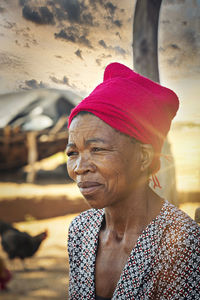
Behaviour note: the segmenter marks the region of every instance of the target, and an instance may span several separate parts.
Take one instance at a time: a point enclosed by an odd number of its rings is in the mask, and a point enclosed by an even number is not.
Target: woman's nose
[[[84,157],[80,155],[76,161],[76,163],[74,171],[77,175],[79,175],[89,172],[94,172],[96,168],[95,167],[94,163],[92,163],[88,156]]]

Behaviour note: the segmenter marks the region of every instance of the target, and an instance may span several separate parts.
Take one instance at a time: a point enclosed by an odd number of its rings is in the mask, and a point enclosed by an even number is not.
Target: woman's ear
[[[141,171],[143,171],[148,170],[148,169],[152,162],[154,155],[154,150],[152,146],[153,145],[147,144],[141,144]]]

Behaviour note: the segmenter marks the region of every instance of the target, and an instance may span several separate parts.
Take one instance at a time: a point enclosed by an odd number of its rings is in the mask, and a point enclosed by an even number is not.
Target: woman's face
[[[114,205],[116,202],[124,200],[124,198],[129,197],[139,182],[140,172],[140,158],[139,143],[132,143],[129,138],[117,132],[112,128],[94,115],[87,114],[85,115],[79,115],[73,119],[69,129],[69,136],[67,148],[67,153],[68,157],[67,166],[69,175],[77,184],[82,194],[93,208],[102,208],[108,206]]]

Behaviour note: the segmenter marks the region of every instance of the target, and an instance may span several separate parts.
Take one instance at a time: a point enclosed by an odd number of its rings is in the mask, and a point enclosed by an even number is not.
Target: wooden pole
[[[35,132],[28,132],[27,134],[27,138],[28,156],[28,163],[30,166],[30,171],[28,171],[27,178],[27,182],[29,183],[33,183],[35,179],[36,174],[35,163],[36,162],[38,157],[37,146],[37,133]]]

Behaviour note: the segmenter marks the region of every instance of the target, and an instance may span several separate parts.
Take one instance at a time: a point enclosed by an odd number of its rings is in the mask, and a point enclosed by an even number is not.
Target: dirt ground
[[[26,264],[28,271],[24,271],[21,262],[17,260],[9,262],[5,254],[0,247],[0,255],[5,261],[8,267],[12,273],[13,277],[8,286],[8,291],[4,292],[0,292],[0,299],[3,300],[44,300],[42,299],[55,300],[68,299],[67,293],[68,287],[68,273],[69,269],[67,251],[67,238],[68,226],[76,214],[67,214],[69,215],[49,219],[37,220],[15,223],[15,225],[18,229],[29,232],[33,235],[38,233],[46,229],[48,230],[48,238],[44,241],[39,250],[33,258],[27,259]],[[196,202],[194,203],[185,203],[179,206],[194,219],[194,210],[200,205],[200,202]]]

